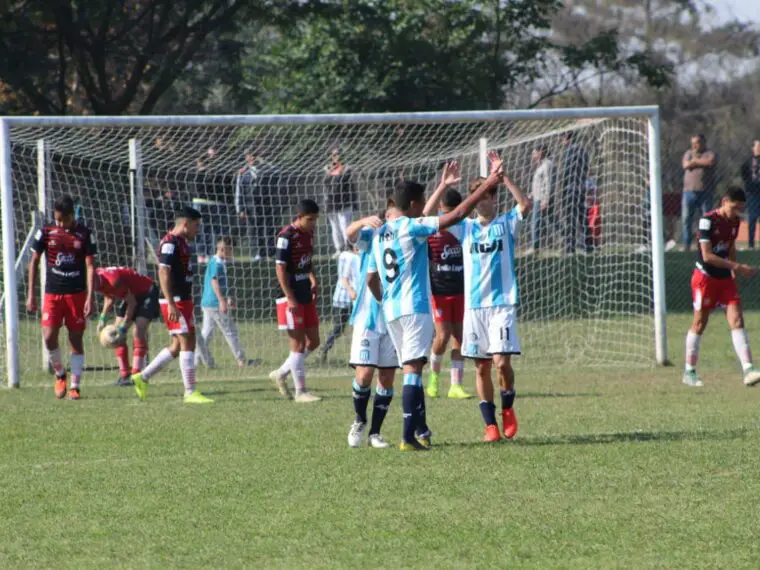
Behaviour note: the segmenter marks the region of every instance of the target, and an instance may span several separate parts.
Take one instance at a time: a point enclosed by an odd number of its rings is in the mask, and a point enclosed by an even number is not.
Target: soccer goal
[[[218,329],[209,344],[217,365],[213,370],[198,369],[200,377],[239,378],[263,376],[287,355],[287,341],[276,329],[275,298],[279,296],[273,254],[276,232],[289,221],[300,198],[314,198],[323,209],[315,240],[315,265],[320,284],[318,299],[323,345],[341,316],[333,305],[333,290],[338,279],[335,256],[345,246],[341,231],[349,219],[380,212],[398,179],[416,179],[433,191],[445,162],[459,160],[464,193],[470,180],[486,172],[486,149],[499,150],[512,177],[527,192],[534,192],[540,220],[531,216],[523,222],[516,260],[521,294],[519,320],[524,350],[516,365],[548,369],[566,366],[640,366],[666,362],[665,314],[658,113],[657,107],[397,114],[273,116],[18,117],[0,119],[0,184],[2,192],[3,281],[2,310],[4,321],[0,366],[10,386],[49,382],[38,315],[25,312],[29,236],[52,216],[52,202],[58,195],[69,194],[76,200],[77,214],[97,235],[100,266],[128,265],[155,277],[157,273],[156,244],[171,226],[174,209],[192,204],[203,213],[202,232],[195,244],[198,266],[195,285],[196,305],[200,306],[204,270],[219,238],[230,235],[236,247],[228,271],[232,311],[248,358],[261,360],[258,366],[238,367]],[[86,333],[86,382],[105,384],[116,376],[113,355],[98,345],[93,324]],[[349,333],[346,329],[326,356],[314,354],[306,366],[346,375]],[[160,321],[150,328],[150,350],[153,355],[168,339]],[[551,174],[541,190],[537,170]],[[502,207],[509,207],[512,199],[502,190]]]

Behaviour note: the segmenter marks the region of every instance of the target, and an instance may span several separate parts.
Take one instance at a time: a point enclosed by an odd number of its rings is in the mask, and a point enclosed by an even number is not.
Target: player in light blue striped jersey
[[[438,231],[456,224],[467,216],[483,196],[501,182],[501,159],[491,152],[492,174],[478,191],[471,195],[453,210],[439,217],[420,217],[425,203],[423,186],[410,180],[398,183],[393,199],[396,209],[387,214],[386,223],[377,230],[372,242],[372,254],[369,260],[367,283],[375,298],[381,302],[386,325],[404,371],[404,383],[402,397],[404,424],[400,449],[410,451],[429,448],[431,434],[426,422],[424,395],[421,374],[431,347],[434,330],[431,308],[427,239]]]
[[[504,436],[510,439],[517,433],[517,421],[513,407],[515,395],[514,386],[514,374],[511,364],[511,355],[520,353],[521,349],[516,327],[516,306],[519,299],[514,257],[516,234],[519,223],[530,209],[531,202],[505,173],[503,180],[517,204],[506,213],[497,214],[498,198],[494,187],[477,204],[477,218],[464,220],[448,230],[461,242],[464,255],[465,304],[462,354],[476,361],[476,386],[481,401],[480,408],[485,424],[484,440],[490,442],[500,441],[501,437],[495,415],[494,391],[491,375],[492,364],[496,367],[501,389],[502,415]],[[470,184],[470,195],[479,194],[487,180],[480,178]],[[444,192],[438,190],[429,200],[426,208],[436,207]]]

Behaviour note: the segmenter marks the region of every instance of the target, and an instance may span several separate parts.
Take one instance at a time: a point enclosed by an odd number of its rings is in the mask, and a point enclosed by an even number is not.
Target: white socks
[[[293,373],[295,387],[297,395],[305,390],[305,363],[306,353],[291,352],[289,359],[290,367]]]
[[[689,372],[695,370],[698,359],[701,336],[689,330],[686,336],[685,367],[686,371]]]
[[[84,367],[84,354],[76,354],[72,353],[70,356],[70,362],[72,375],[71,384],[71,388],[79,388],[80,382]]]
[[[174,358],[168,348],[163,348],[158,354],[142,371],[142,378],[147,381],[174,359]]]
[[[443,358],[443,354],[439,355],[431,352],[430,360],[431,368],[434,373],[440,373],[442,366]]]
[[[291,361],[292,355],[297,353],[291,352],[290,355],[284,362],[279,369],[279,374],[286,377],[290,373],[292,369],[292,365]],[[312,352],[312,350],[306,348],[304,353],[298,353],[303,355],[304,361]]]
[[[450,376],[452,385],[461,385],[464,373],[464,360],[451,360]]]
[[[56,349],[49,351],[49,361],[57,377],[61,377],[65,372],[61,359],[61,353],[60,348],[56,348]]]
[[[180,368],[186,395],[192,394],[195,390],[196,373],[195,360],[195,351],[181,351],[179,354],[179,364]]]
[[[747,334],[746,329],[743,328],[739,329],[731,329],[731,336],[734,348],[744,371],[752,367],[752,356]]]

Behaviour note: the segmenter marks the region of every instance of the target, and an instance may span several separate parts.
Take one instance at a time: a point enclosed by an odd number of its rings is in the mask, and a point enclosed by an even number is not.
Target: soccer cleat
[[[65,376],[56,379],[54,385],[54,389],[55,395],[57,399],[61,399],[65,398],[67,391],[67,381]]]
[[[389,448],[390,444],[385,441],[381,434],[378,433],[374,434],[370,434],[368,438],[368,445],[373,448],[382,449]]]
[[[428,377],[428,384],[426,390],[427,395],[431,398],[435,398],[439,397],[439,373],[431,371]]]
[[[348,434],[348,443],[349,447],[356,448],[360,447],[363,432],[366,426],[366,422],[361,422],[355,421],[351,426],[350,430]]]
[[[499,442],[501,438],[499,431],[498,425],[493,424],[485,426],[483,440],[488,443],[492,443]]]
[[[116,381],[114,385],[120,387],[122,387],[131,386],[133,383],[130,376],[126,376],[122,377],[120,376]]]
[[[408,452],[417,451],[426,451],[430,448],[423,446],[419,441],[415,440],[411,443],[402,440],[399,445],[400,451]]]
[[[743,381],[744,385],[749,387],[754,386],[760,382],[760,370],[752,366],[745,371],[743,377]]]
[[[214,402],[214,400],[204,396],[200,391],[196,390],[189,394],[185,394],[184,399],[184,404],[209,404]]]
[[[243,367],[255,367],[260,365],[262,361],[261,359],[257,358],[252,358],[254,359],[250,359],[238,361],[238,366],[242,368]]]
[[[287,376],[280,373],[279,369],[270,372],[269,377],[275,384],[280,394],[287,399],[292,400],[293,398],[287,383]]]
[[[68,396],[68,400],[76,401],[81,399],[81,394],[79,388],[72,388],[69,392]]]
[[[136,393],[138,397],[141,401],[145,401],[147,398],[147,391],[148,385],[143,378],[141,373],[136,373],[131,376],[131,380],[133,384]]]
[[[418,442],[427,449],[428,449],[433,445],[431,440],[432,436],[432,432],[429,430],[423,433],[415,432],[415,437],[417,442]]]
[[[295,403],[310,403],[320,401],[322,398],[314,394],[307,390],[305,390],[296,394],[295,399]]]
[[[695,370],[690,370],[684,372],[682,379],[683,384],[692,387],[702,387],[703,383],[702,379],[698,376]]]
[[[513,408],[502,409],[503,435],[508,439],[512,439],[516,434],[518,430],[518,422]]]
[[[466,392],[461,385],[457,384],[452,384],[448,392],[448,398],[452,399],[456,399],[460,400],[472,398],[472,395]]]

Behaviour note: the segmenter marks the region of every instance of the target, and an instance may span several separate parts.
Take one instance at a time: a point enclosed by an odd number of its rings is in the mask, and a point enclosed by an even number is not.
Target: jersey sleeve
[[[179,253],[177,250],[176,244],[170,241],[167,241],[162,243],[160,247],[159,258],[159,265],[166,267],[172,267]]]
[[[712,220],[708,217],[704,217],[700,218],[698,225],[698,241],[702,242],[711,243],[712,224]]]
[[[94,233],[90,230],[88,230],[87,235],[85,242],[85,257],[92,257],[97,255],[97,244],[96,239]]]
[[[214,258],[207,266],[206,270],[209,279],[213,280],[214,279],[218,279],[219,276],[220,264],[219,265]]]
[[[47,233],[45,229],[38,229],[35,234],[34,239],[32,243],[31,248],[35,253],[42,254],[46,250],[47,246]]]
[[[370,248],[372,239],[375,231],[370,228],[362,228],[358,236],[356,241],[353,245],[362,251],[366,251]]]
[[[283,264],[287,265],[291,257],[291,241],[288,236],[278,236],[276,244],[276,253],[275,258],[277,264]]]
[[[462,241],[466,232],[468,222],[467,218],[454,225],[447,228],[447,231],[453,235],[458,241]]]
[[[371,251],[369,257],[367,265],[367,273],[378,273],[378,268],[374,253],[374,251]],[[372,243],[371,249],[374,250],[374,239]]]
[[[518,229],[520,224],[524,219],[521,211],[518,205],[517,205],[509,211],[505,216],[505,220],[508,228],[510,232],[510,234],[514,236]]]
[[[409,235],[415,238],[425,239],[439,231],[439,217],[435,216],[430,216],[428,217],[422,217],[411,221],[409,225]]]

